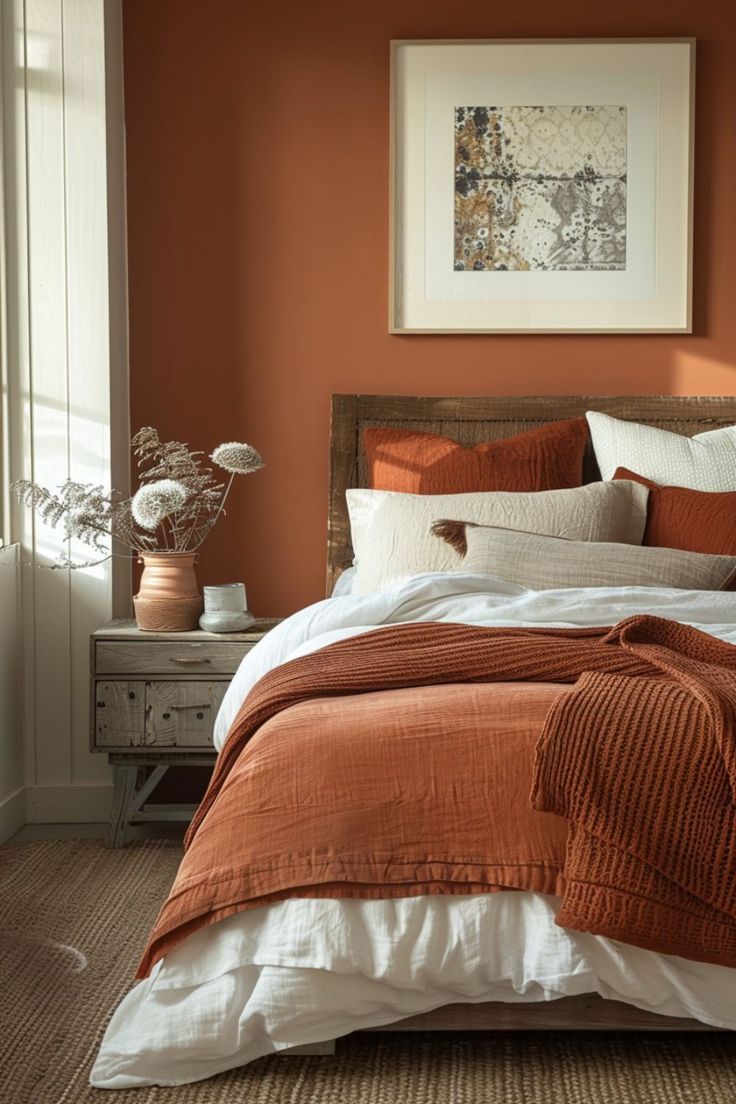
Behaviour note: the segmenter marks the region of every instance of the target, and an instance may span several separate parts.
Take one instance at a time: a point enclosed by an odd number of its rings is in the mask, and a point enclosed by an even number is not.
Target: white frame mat
[[[499,333],[692,332],[692,202],[695,39],[630,40],[394,41],[391,45],[391,124],[390,333]],[[454,108],[473,104],[518,105],[619,105],[626,109],[626,267],[615,271],[558,270],[462,271],[454,270]]]

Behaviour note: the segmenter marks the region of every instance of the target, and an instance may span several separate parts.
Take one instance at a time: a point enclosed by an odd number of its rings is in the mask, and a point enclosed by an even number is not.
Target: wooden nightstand
[[[108,847],[122,847],[126,841],[129,825],[146,821],[178,821],[190,819],[195,807],[151,804],[148,799],[171,766],[214,765],[216,754],[213,745],[214,720],[229,683],[243,657],[279,620],[260,620],[245,632],[219,635],[205,632],[161,633],[140,631],[133,619],[111,621],[91,636],[91,750],[106,753],[113,768],[114,799],[107,839]]]

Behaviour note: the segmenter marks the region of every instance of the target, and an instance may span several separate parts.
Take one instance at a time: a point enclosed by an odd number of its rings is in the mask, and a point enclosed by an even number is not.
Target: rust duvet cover
[[[673,621],[644,616],[628,618],[612,629],[506,629],[431,622],[393,626],[337,643],[270,671],[250,692],[233,724],[204,799],[188,832],[185,857],[140,964],[139,976],[189,933],[233,913],[289,897],[390,897],[519,889],[558,894],[563,900],[556,922],[657,950],[724,965],[736,966],[736,647]]]

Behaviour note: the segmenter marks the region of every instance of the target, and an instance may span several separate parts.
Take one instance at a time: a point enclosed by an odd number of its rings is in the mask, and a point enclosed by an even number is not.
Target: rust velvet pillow
[[[577,487],[581,485],[583,461],[587,440],[587,426],[583,417],[548,424],[503,440],[485,442],[472,447],[465,447],[444,436],[407,430],[379,428],[365,428],[362,438],[368,466],[369,486],[374,489],[408,493],[433,494],[455,494],[489,491],[529,492]]]
[[[676,486],[662,486],[620,466],[615,472],[614,478],[635,481],[649,488],[647,520],[643,541],[644,545],[720,555],[736,555],[736,492],[710,492],[693,490]]]

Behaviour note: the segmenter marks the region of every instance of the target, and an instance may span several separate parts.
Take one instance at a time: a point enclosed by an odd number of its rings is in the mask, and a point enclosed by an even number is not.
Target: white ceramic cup
[[[200,629],[211,632],[229,632],[242,631],[254,623],[255,619],[247,610],[246,593],[243,582],[204,587],[204,611],[199,621]]]
[[[245,612],[247,608],[246,591],[243,583],[233,583],[211,586],[203,586],[205,612],[217,612],[221,611],[238,612]]]

